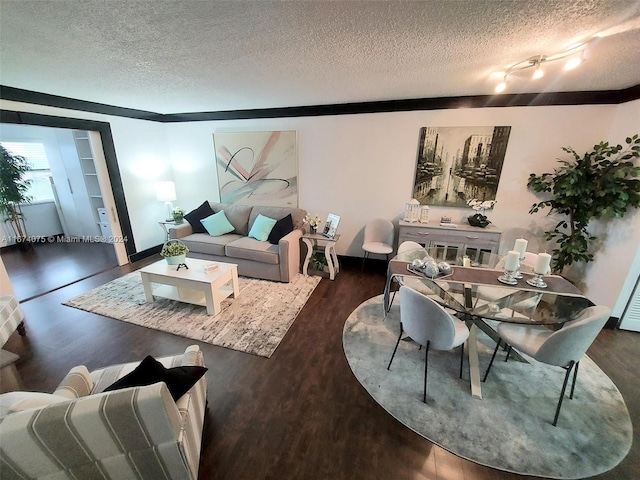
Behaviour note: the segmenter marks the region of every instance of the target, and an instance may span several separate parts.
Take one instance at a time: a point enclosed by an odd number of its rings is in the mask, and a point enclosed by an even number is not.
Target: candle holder
[[[539,288],[546,288],[547,286],[543,279],[543,274],[537,273],[534,272],[534,277],[530,279],[527,280],[527,284]]]
[[[498,277],[497,280],[501,282],[502,283],[510,285],[516,285],[518,282],[515,276],[517,269],[515,270],[508,270],[504,269],[504,275]]]
[[[521,257],[520,257],[518,262],[518,266],[515,272],[514,278],[518,279],[522,279],[523,277],[522,273],[520,272],[520,268],[522,264],[522,263],[525,259],[525,257],[523,256]]]

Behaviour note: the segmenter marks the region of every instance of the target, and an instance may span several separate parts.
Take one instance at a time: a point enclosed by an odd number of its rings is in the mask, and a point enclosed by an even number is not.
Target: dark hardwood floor
[[[8,273],[18,300],[23,301],[53,290],[60,287],[114,267],[118,264],[113,244],[93,242],[79,242],[75,243],[61,241],[34,243],[30,249],[24,250],[16,246],[6,247],[1,250],[2,260]]]
[[[431,443],[397,422],[375,402],[353,376],[343,352],[342,331],[345,319],[363,301],[382,292],[385,278],[383,265],[368,261],[364,274],[360,273],[360,262],[342,258],[342,270],[334,281],[322,280],[272,357],[268,359],[201,343],[207,365],[209,409],[206,416],[200,470],[200,479],[438,479],[442,480],[511,479],[524,477],[487,468],[462,459]],[[133,265],[118,267],[22,303],[26,316],[27,336],[12,335],[5,347],[21,356],[17,366],[27,389],[51,392],[71,367],[82,364],[92,369],[114,363],[139,360],[148,354],[156,356],[174,354],[197,342],[62,306],[61,302],[157,259],[150,258]],[[635,425],[635,442],[627,458],[613,470],[596,478],[610,480],[640,478],[640,448],[637,440],[640,427],[640,383],[636,369],[640,353],[640,334],[615,330],[604,330],[588,353],[614,381],[624,396]]]

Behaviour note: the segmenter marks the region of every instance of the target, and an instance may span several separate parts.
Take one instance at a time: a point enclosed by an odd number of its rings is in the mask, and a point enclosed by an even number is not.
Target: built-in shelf
[[[108,220],[105,226],[105,219],[101,217],[99,212],[104,210],[104,203],[94,162],[94,159],[89,137],[82,131],[74,131],[74,139],[80,161],[80,165],[82,172],[94,219],[100,232],[105,233],[105,228],[108,228]]]

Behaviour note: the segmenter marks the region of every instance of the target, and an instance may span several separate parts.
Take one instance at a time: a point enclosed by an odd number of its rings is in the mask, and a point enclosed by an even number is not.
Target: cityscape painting
[[[223,132],[213,134],[220,198],[220,202],[231,204],[298,207],[297,156],[297,131]]]
[[[511,127],[507,126],[482,126],[478,127],[421,127],[413,192],[413,198],[425,205],[460,207],[467,207],[467,201],[473,199],[484,200],[495,200]]]

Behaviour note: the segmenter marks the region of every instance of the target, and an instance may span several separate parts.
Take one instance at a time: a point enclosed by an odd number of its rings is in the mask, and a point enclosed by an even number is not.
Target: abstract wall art
[[[488,200],[495,200],[511,128],[510,126],[482,126],[478,127],[421,127],[420,132],[416,169],[412,196],[422,204],[458,207],[467,207],[467,201],[471,199]]]
[[[250,205],[281,206],[298,207],[297,131],[263,131],[261,132],[244,132],[214,133],[213,135],[220,199],[222,203]]]

